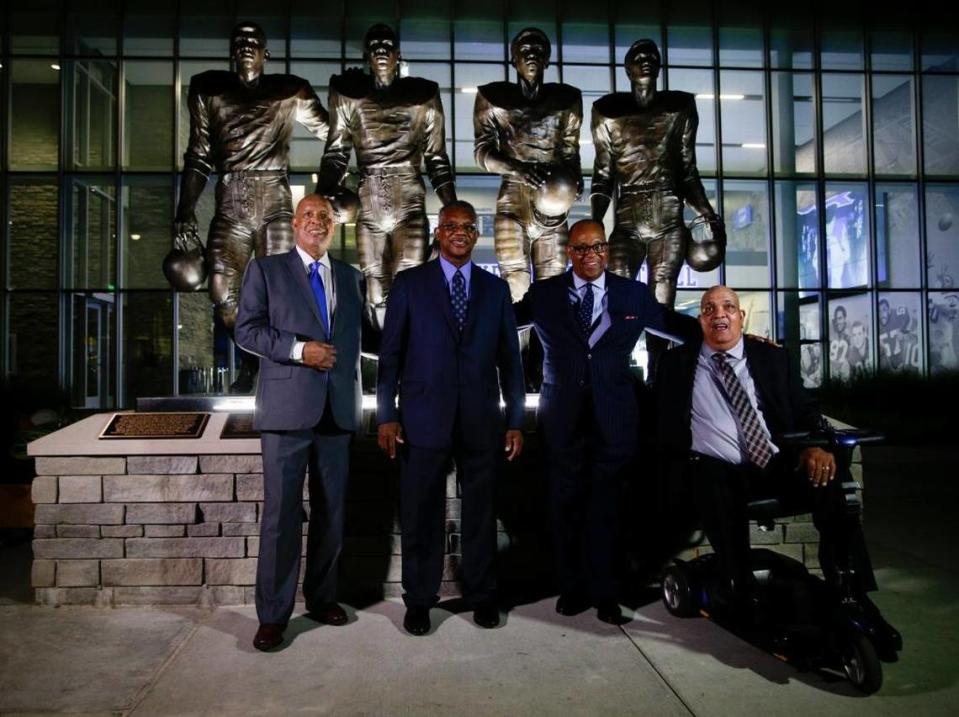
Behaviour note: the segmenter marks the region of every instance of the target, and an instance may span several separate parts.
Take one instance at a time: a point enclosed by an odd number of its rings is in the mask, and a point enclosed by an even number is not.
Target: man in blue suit
[[[571,227],[567,251],[573,267],[570,272],[534,283],[516,308],[519,326],[533,325],[544,348],[543,380],[538,409],[539,433],[545,449],[549,489],[549,510],[560,589],[556,610],[563,615],[576,615],[594,604],[599,619],[615,625],[624,619],[615,596],[613,573],[614,529],[624,469],[634,457],[639,433],[638,386],[629,366],[630,355],[644,329],[674,339],[699,333],[695,321],[667,310],[655,300],[645,283],[625,279],[606,271],[609,252],[602,223],[585,219]]]
[[[454,200],[441,210],[435,235],[440,251],[439,259],[398,273],[389,295],[380,350],[377,392],[379,446],[392,458],[399,456],[401,477],[402,579],[407,610],[403,627],[413,635],[425,635],[430,629],[429,608],[436,603],[443,570],[446,478],[451,457],[457,463],[462,489],[462,535],[464,598],[474,607],[474,621],[483,628],[497,627],[500,618],[495,599],[496,524],[493,510],[495,477],[500,455],[512,460],[521,453],[525,401],[524,382],[514,315],[507,283],[471,263],[470,256],[478,236],[475,211],[469,203]],[[500,391],[506,404],[505,421],[500,405]]]
[[[280,644],[294,604],[300,565],[302,524],[302,499],[304,475],[309,470],[311,514],[307,539],[306,571],[303,590],[309,615],[323,624],[344,625],[348,615],[335,600],[338,560],[342,545],[343,515],[350,439],[360,422],[359,358],[364,290],[362,274],[347,264],[331,259],[327,251],[334,232],[334,212],[328,200],[313,194],[300,201],[292,222],[296,246],[291,252],[254,259],[247,267],[242,283],[235,338],[242,349],[261,357],[254,426],[260,432],[264,475],[264,497],[256,587],[256,606],[260,625],[253,642],[256,649],[267,650]]]

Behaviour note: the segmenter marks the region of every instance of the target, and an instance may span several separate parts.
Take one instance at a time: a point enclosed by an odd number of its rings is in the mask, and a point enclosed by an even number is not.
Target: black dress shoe
[[[281,624],[260,624],[253,641],[253,646],[258,650],[263,651],[267,651],[281,644],[283,640],[283,633],[286,626]]]
[[[597,607],[597,618],[601,621],[613,625],[622,625],[628,623],[629,619],[624,617],[620,607],[616,602],[601,602]]]
[[[500,615],[499,610],[495,603],[480,603],[475,607],[473,617],[474,623],[483,628],[490,629],[497,627],[500,623]]]
[[[421,636],[427,634],[431,627],[429,612],[429,608],[423,607],[412,606],[407,608],[403,623],[404,629],[409,633],[416,636]]]
[[[563,593],[558,597],[555,608],[557,613],[566,616],[574,616],[585,612],[590,606],[589,600],[583,596],[572,594],[567,594]]]
[[[307,606],[307,617],[323,624],[334,626],[340,626],[348,624],[348,615],[342,606],[335,602],[330,602],[326,603],[322,603],[316,606]]]

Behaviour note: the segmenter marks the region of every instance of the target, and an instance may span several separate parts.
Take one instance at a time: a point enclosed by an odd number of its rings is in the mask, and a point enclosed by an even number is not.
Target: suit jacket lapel
[[[293,283],[298,287],[303,298],[306,303],[310,308],[318,324],[322,331],[323,323],[322,318],[306,272],[302,261],[295,247],[287,254],[287,267],[290,271],[292,275]]]
[[[331,336],[335,335],[338,328],[345,323],[337,319],[343,311],[343,317],[349,319],[352,313],[354,293],[345,289],[349,286],[350,275],[350,268],[341,262],[331,258],[331,263],[334,287],[334,295],[336,299],[336,306],[330,319],[331,323]]]
[[[751,340],[744,338],[744,350],[747,361],[747,367],[755,384],[759,400],[760,408],[769,407],[771,398],[776,394],[772,382],[772,377],[761,357],[757,355],[756,344]]]
[[[485,277],[479,275],[486,270],[483,270],[474,263],[471,267],[470,274],[470,289],[468,298],[466,322],[461,336],[465,337],[469,331],[470,332],[476,321],[481,308],[485,299]],[[447,302],[451,317],[452,319],[451,303]]]
[[[619,282],[610,281],[610,275],[607,271],[606,278],[606,296],[607,302],[606,311],[609,316],[610,324],[608,328],[597,341],[593,348],[597,348],[617,329],[625,312],[622,309],[625,288],[623,284]],[[618,317],[620,321],[616,321]]]
[[[565,304],[568,320],[564,322],[577,341],[588,346],[588,337],[584,337],[580,328],[578,313],[579,301],[570,301],[571,291],[576,292],[572,269],[566,272],[566,281],[562,282],[557,282],[557,286],[561,288],[562,292],[562,296],[557,296],[555,301],[561,301]]]

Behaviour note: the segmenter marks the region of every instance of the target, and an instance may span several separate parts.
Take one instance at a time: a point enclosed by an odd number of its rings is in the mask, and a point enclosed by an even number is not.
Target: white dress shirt
[[[323,283],[327,306],[327,315],[329,319],[331,332],[333,318],[336,304],[335,287],[329,253],[325,252],[319,260],[319,273]],[[304,270],[309,275],[312,265],[317,261],[297,244],[295,248],[304,266]],[[294,341],[290,355],[292,360],[302,362],[303,350],[306,342],[300,341]]]
[[[692,450],[737,465],[749,462],[748,455],[740,433],[738,416],[728,402],[722,376],[711,356],[719,352],[703,343],[697,362],[694,378],[691,409]],[[759,403],[755,384],[748,369],[744,348],[744,341],[742,336],[737,344],[725,352],[728,356],[727,362],[733,369],[757,415],[761,427],[774,454],[780,450],[772,443],[771,436]]]

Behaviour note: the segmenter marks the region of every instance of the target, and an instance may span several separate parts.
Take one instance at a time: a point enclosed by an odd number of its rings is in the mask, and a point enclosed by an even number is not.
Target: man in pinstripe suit
[[[571,227],[568,248],[572,271],[534,283],[516,309],[519,326],[534,326],[544,348],[543,382],[538,411],[539,433],[545,445],[549,487],[549,509],[560,588],[557,612],[571,616],[595,605],[599,619],[616,625],[624,620],[615,595],[613,575],[614,527],[623,471],[634,456],[639,432],[639,414],[636,380],[628,365],[630,356],[644,328],[670,338],[699,336],[698,324],[692,318],[680,317],[657,303],[646,284],[607,273],[608,248],[602,223],[585,219]]]

